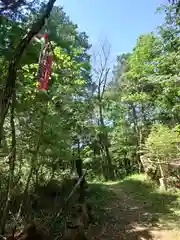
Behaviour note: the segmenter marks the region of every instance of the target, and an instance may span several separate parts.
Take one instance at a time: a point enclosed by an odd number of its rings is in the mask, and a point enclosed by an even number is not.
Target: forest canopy
[[[81,162],[81,171],[87,169],[86,179],[90,181],[96,179],[104,181],[121,179],[130,174],[145,172],[150,173],[151,178],[164,178],[168,179],[176,176],[180,162],[180,29],[179,1],[174,1],[159,7],[157,11],[165,13],[164,23],[158,27],[158,31],[140,35],[132,51],[118,56],[110,79],[110,44],[105,41],[101,43],[98,50],[95,54],[95,64],[92,65],[92,57],[89,52],[92,47],[87,33],[79,31],[77,24],[72,22],[61,6],[53,6],[55,2],[25,1],[1,1],[0,10],[0,149],[0,155],[1,219],[1,233],[12,218],[11,214],[19,214],[19,211],[25,211],[30,194],[32,195],[44,184],[54,183],[53,188],[56,181],[62,182],[66,179],[71,178],[73,174],[78,175],[77,160]],[[48,33],[50,53],[52,57],[52,67],[47,90],[38,89],[37,73],[40,65],[39,59],[42,52],[42,44],[34,38],[39,34],[43,34]],[[172,166],[176,160],[176,169]],[[169,163],[172,168],[167,171]],[[17,200],[19,195],[21,200]]]

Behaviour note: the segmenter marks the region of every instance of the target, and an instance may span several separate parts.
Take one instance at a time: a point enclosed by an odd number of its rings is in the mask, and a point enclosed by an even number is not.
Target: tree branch
[[[28,32],[19,43],[9,64],[8,73],[8,75],[5,82],[5,86],[0,100],[0,144],[1,146],[2,134],[2,130],[4,123],[9,107],[12,96],[13,90],[15,87],[16,80],[17,76],[17,67],[25,50],[29,44],[31,40],[41,29],[44,25],[46,20],[49,16],[56,0],[49,0],[48,5],[47,3],[46,9],[43,15],[34,23],[33,24],[31,28]]]
[[[1,15],[4,11],[11,10],[12,11],[16,9],[22,5],[25,4],[24,0],[16,0],[18,1],[13,1],[9,3],[8,1],[2,1],[4,4],[4,6],[0,6],[0,13]]]

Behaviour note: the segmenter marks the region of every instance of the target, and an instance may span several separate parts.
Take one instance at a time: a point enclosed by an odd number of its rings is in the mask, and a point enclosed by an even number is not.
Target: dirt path
[[[146,193],[142,191],[141,195],[137,194],[136,195],[137,191],[141,192],[141,186],[139,184],[139,190],[135,189],[129,189],[128,186],[122,186],[118,184],[119,185],[112,185],[106,186],[107,190],[112,197],[111,201],[104,207],[104,215],[101,224],[97,224],[94,226],[92,226],[88,233],[89,239],[108,240],[113,240],[117,239],[122,240],[164,240],[180,240],[180,231],[176,230],[173,225],[174,221],[176,222],[174,213],[171,213],[164,202],[167,196],[157,196],[149,197],[147,194],[147,201],[145,196],[142,195]],[[165,215],[169,219],[163,221],[162,220]],[[173,199],[169,200],[169,204],[172,203]],[[158,200],[163,206],[158,205]],[[126,187],[128,189],[126,192]],[[135,193],[132,191],[136,191]]]

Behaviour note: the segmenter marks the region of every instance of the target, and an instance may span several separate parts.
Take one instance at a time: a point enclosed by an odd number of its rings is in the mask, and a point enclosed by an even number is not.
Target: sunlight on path
[[[159,206],[154,206],[151,198],[147,195],[147,200],[146,196],[140,195],[139,192],[143,191],[144,186],[139,182],[131,183],[135,185],[131,187],[132,189],[128,189],[130,182],[123,186],[123,184],[106,184],[105,186],[110,193],[114,194],[113,200],[109,203],[107,205],[105,209],[106,213],[104,217],[103,223],[100,225],[94,226],[90,229],[88,234],[90,239],[113,240],[117,239],[122,240],[162,240],[180,240],[180,231],[176,230],[172,230],[164,226],[162,227],[160,223],[160,219],[163,215],[168,213],[171,218],[171,216],[175,217],[164,203],[164,210],[157,214],[155,209]],[[163,195],[161,196],[157,195],[157,200],[162,201],[166,197]],[[176,220],[168,219],[168,221],[173,221],[177,224]],[[139,183],[139,189],[137,187]],[[155,193],[151,193],[152,196]],[[155,200],[156,196],[153,196]],[[133,189],[136,185],[136,188]]]

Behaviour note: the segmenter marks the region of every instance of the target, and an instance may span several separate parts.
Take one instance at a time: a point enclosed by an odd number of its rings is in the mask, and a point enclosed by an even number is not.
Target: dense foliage
[[[113,101],[112,106],[115,125],[112,132],[115,133],[115,140],[113,144],[114,151],[119,154],[122,150],[125,155],[128,155],[129,163],[133,169],[138,162],[140,165],[140,155],[143,151],[143,146],[148,139],[154,134],[153,140],[155,149],[154,155],[159,145],[164,143],[164,149],[159,150],[164,152],[168,149],[172,160],[174,156],[174,151],[171,152],[169,147],[165,150],[168,135],[164,133],[167,127],[174,128],[178,131],[178,125],[180,121],[179,109],[180,103],[179,64],[180,34],[179,16],[176,15],[176,6],[172,5],[162,6],[159,11],[166,11],[165,21],[163,25],[159,27],[159,34],[151,33],[145,35],[141,35],[138,39],[136,45],[131,53],[122,55],[117,58],[117,63],[114,72],[114,78],[109,89]],[[177,152],[176,157],[179,157],[178,145],[176,144],[179,140],[173,142]],[[151,133],[152,127],[157,124],[162,124],[162,129],[154,128]],[[163,124],[165,129],[163,130]]]
[[[139,36],[132,52],[118,56],[116,65],[114,67],[112,79],[108,82],[109,70],[108,61],[110,52],[108,44],[102,43],[96,57],[96,69],[91,64],[91,56],[87,53],[91,46],[86,33],[78,31],[78,26],[71,22],[62,8],[57,6],[53,7],[49,18],[41,32],[48,31],[52,47],[53,61],[52,73],[47,92],[38,90],[36,76],[41,45],[34,40],[30,42],[18,64],[15,88],[12,95],[9,109],[3,126],[0,152],[1,214],[3,211],[2,230],[7,216],[10,202],[19,194],[23,195],[21,204],[25,206],[27,195],[39,186],[54,180],[62,180],[75,172],[75,163],[77,159],[82,159],[83,167],[87,169],[87,177],[90,181],[95,178],[110,180],[123,177],[129,174],[142,171],[141,155],[143,154],[149,157],[157,167],[164,162],[169,162],[180,157],[179,146],[180,100],[180,19],[178,12],[178,6],[172,3],[158,9],[166,13],[164,23],[160,28],[157,35],[152,32],[148,34]],[[28,28],[38,15],[44,12],[44,3],[33,2],[31,7],[25,8],[24,12],[19,12],[23,5],[4,9],[4,14],[0,16],[0,89],[4,90],[9,63],[18,44],[26,33]],[[21,203],[13,211],[17,213]],[[0,99],[3,96],[0,90]]]

